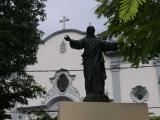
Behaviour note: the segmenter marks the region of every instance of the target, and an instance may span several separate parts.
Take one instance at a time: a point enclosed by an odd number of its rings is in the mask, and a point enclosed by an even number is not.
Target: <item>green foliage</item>
[[[119,14],[120,20],[122,20],[126,22],[134,19],[135,18],[138,11],[139,4],[140,5],[141,5],[147,1],[145,0],[121,0],[120,3],[120,9]]]
[[[27,65],[31,65],[35,63],[36,61],[36,56],[38,48],[38,47],[41,42],[42,31],[38,30],[37,28],[39,24],[38,23],[39,21],[43,21],[45,17],[45,13],[44,9],[45,7],[44,2],[47,0],[0,0],[0,118],[1,120],[7,117],[5,114],[6,109],[10,109],[10,108],[14,107],[15,103],[17,102],[23,104],[28,104],[27,98],[37,98],[37,95],[41,96],[45,93],[44,88],[36,83],[31,75],[28,75],[24,70]],[[17,75],[15,76],[17,77],[12,77],[13,74]]]
[[[124,56],[125,60],[130,61],[134,66],[138,66],[140,62],[144,63],[148,63],[148,61],[155,57],[158,57],[160,52],[160,28],[160,15],[159,17],[160,9],[160,1],[152,0],[147,0],[144,6],[139,6],[139,11],[135,19],[127,22],[125,22],[119,19],[119,13],[120,1],[122,0],[115,0],[109,1],[105,0],[101,1],[98,0],[99,4],[100,4],[96,11],[99,17],[103,16],[107,18],[107,23],[106,21],[107,28],[108,29],[101,34],[107,38],[115,37],[118,41],[119,45],[120,53]]]
[[[153,116],[155,117],[150,117],[149,120],[160,120],[160,116],[156,117],[158,116]]]

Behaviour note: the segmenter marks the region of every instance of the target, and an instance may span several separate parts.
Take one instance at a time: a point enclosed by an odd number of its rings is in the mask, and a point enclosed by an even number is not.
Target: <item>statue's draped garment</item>
[[[111,51],[115,51],[117,48],[117,44],[114,42],[109,42],[102,40],[101,40],[96,37],[86,37],[80,40],[72,40],[71,38],[70,45],[71,47],[75,49],[84,49],[84,53],[82,55],[83,61],[84,73],[85,83],[86,95],[93,94],[104,94],[104,89],[106,76],[106,72],[104,64],[104,60],[102,52]]]

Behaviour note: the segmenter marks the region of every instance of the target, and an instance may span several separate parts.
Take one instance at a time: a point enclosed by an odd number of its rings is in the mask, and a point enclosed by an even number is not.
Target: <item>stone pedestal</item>
[[[103,94],[93,94],[86,96],[83,101],[86,102],[110,102],[110,100],[108,96]]]
[[[59,120],[149,120],[148,112],[148,108],[146,104],[128,103],[115,103],[97,102],[64,102],[60,104],[60,109],[58,117]]]

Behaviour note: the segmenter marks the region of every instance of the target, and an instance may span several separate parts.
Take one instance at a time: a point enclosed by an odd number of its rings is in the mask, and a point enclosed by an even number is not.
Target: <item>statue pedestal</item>
[[[97,102],[62,102],[60,105],[59,115],[58,116],[58,120],[149,120],[148,112],[148,108],[146,104],[142,103],[143,104],[133,103],[115,103]]]
[[[86,102],[110,102],[110,100],[108,96],[107,95],[103,95],[102,93],[102,95],[98,94],[93,94],[86,96],[83,101]]]

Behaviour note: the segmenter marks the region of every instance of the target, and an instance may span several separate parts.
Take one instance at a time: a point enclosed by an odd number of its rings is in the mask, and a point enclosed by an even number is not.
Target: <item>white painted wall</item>
[[[78,33],[72,32],[69,32],[65,33],[61,33],[53,37],[44,44],[39,47],[37,58],[38,63],[32,66],[29,66],[25,69],[29,71],[44,70],[58,70],[62,68],[70,70],[82,70],[83,68],[82,64],[81,66],[82,60],[81,54],[83,53],[83,49],[81,50],[76,50],[71,48],[68,42],[66,42],[67,46],[67,48],[66,53],[62,54],[60,52],[60,45],[63,40],[64,42],[64,37],[66,34],[70,36],[72,38],[76,40],[78,40],[84,37],[85,36]],[[47,91],[52,87],[52,84],[50,82],[49,78],[53,77],[55,73],[56,72],[30,72],[30,74],[34,76],[35,80],[40,84],[45,87]],[[84,97],[85,95],[84,80],[83,71],[70,71],[70,74],[75,75],[76,75],[75,79],[73,82],[73,86],[77,88],[79,90],[81,97]],[[109,70],[106,71],[107,75],[106,86],[106,90],[109,94],[110,97],[113,98],[112,91],[112,81],[111,74]],[[42,99],[37,99],[39,100],[30,100],[29,105],[37,105],[41,104]],[[109,57],[106,61],[106,67],[109,67],[110,59],[109,61]]]
[[[136,87],[138,85],[145,86],[149,93],[148,101],[147,99],[146,103],[148,103],[148,107],[160,107],[159,91],[158,90],[157,78],[156,74],[155,67],[143,67],[145,68],[141,68],[135,69],[136,68],[121,69],[120,72],[121,88],[122,102],[133,102],[133,101],[130,96],[130,94],[132,90],[132,88]],[[126,63],[122,63],[120,67],[122,68],[126,67],[130,67],[130,64]],[[155,111],[160,110],[160,109],[151,109],[150,112],[158,113]],[[152,62],[149,62],[151,63],[144,66],[153,66]],[[139,66],[143,66],[145,65],[141,65]],[[160,111],[158,114],[160,115]]]
[[[81,55],[83,52],[83,50],[79,50],[71,49],[68,43],[69,42],[66,42],[67,46],[67,50],[66,53],[62,54],[60,52],[60,45],[63,40],[64,42],[64,37],[67,33],[71,38],[75,39],[79,39],[85,36],[75,32],[68,32],[66,33],[60,33],[53,37],[44,44],[40,46],[38,53],[38,60],[37,58],[38,63],[32,66],[28,66],[25,70],[43,70],[58,70],[62,68],[70,70],[82,70],[83,66],[81,65],[82,61]],[[160,102],[157,83],[156,78],[157,80],[156,75],[155,68],[153,67],[147,67],[149,68],[129,69],[121,69],[120,72],[121,100],[123,102],[133,102],[131,99],[130,95],[132,88],[138,85],[141,85],[146,87],[149,92],[149,98],[147,102],[149,106],[149,107],[160,106]],[[34,76],[36,81],[43,86],[46,87],[47,92],[52,86],[49,79],[50,78],[54,76],[55,72],[31,72],[30,74]],[[73,86],[77,88],[79,90],[81,97],[85,97],[84,79],[83,75],[83,71],[70,71],[70,74],[75,75],[76,75],[75,79],[73,82]],[[109,97],[113,99],[112,82],[112,77],[111,70],[106,70],[107,76],[106,85],[106,89],[109,93]],[[30,100],[29,105],[40,105],[42,100],[43,99],[40,99],[36,100]],[[110,68],[110,65],[111,59],[105,56],[105,62],[106,68]],[[128,67],[131,65],[127,63],[122,63],[119,67]],[[154,109],[155,114],[157,112],[156,111],[160,110],[160,109],[156,110]],[[152,65],[152,62],[151,64],[148,65]]]
[[[53,37],[49,40],[40,46],[37,57],[38,59],[37,58],[38,63],[32,66],[29,66],[25,69],[28,70],[43,70],[58,70],[62,68],[70,70],[78,70],[82,69],[82,65],[81,67],[82,60],[81,55],[83,51],[84,50],[77,50],[71,49],[69,43],[67,42],[66,41],[67,47],[66,53],[62,54],[60,52],[60,45],[63,40],[64,42],[64,36],[67,34],[72,38],[77,39],[79,39],[83,37],[81,34],[73,32],[69,32],[69,33],[61,33]],[[34,76],[36,81],[40,84],[45,87],[46,87],[47,92],[50,88],[51,90],[52,85],[50,82],[49,78],[53,77],[55,73],[55,72],[38,72],[33,73],[29,73],[32,74]],[[70,74],[75,75],[76,75],[76,80],[73,81],[73,86],[74,86],[80,91],[82,96],[86,95],[85,94],[84,88],[84,84],[83,71],[77,72],[79,71],[74,71],[76,72],[70,72]],[[36,105],[40,104],[40,99],[39,102],[31,102],[30,105]]]

